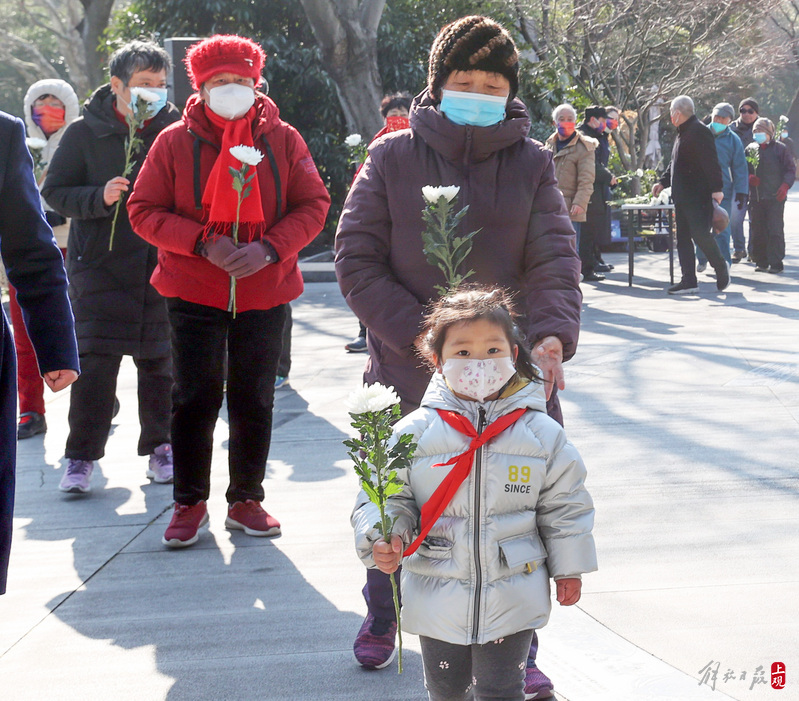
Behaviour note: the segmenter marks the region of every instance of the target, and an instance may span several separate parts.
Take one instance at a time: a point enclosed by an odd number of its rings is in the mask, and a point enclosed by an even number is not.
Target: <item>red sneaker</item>
[[[174,512],[171,521],[162,538],[162,543],[167,546],[173,548],[187,547],[194,544],[199,538],[198,529],[208,523],[207,505],[205,501],[201,501],[194,505],[175,504]]]
[[[230,529],[243,530],[247,535],[260,537],[280,535],[281,531],[280,523],[263,509],[260,503],[253,500],[247,500],[243,502],[236,502],[230,505],[225,523],[226,527]]]

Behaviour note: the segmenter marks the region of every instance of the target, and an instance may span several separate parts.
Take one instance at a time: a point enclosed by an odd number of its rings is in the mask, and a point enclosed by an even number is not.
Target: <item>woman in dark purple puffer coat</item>
[[[496,23],[484,17],[465,17],[443,28],[431,48],[428,87],[414,100],[410,113],[410,129],[389,134],[370,144],[369,157],[355,181],[343,208],[336,239],[336,273],[347,302],[368,330],[369,359],[364,376],[366,383],[378,382],[396,387],[405,413],[417,408],[431,376],[415,352],[415,341],[420,332],[424,308],[437,294],[434,286],[445,284],[441,272],[427,262],[422,245],[423,186],[459,186],[457,209],[469,204],[468,213],[459,226],[463,234],[480,229],[464,267],[476,271],[468,281],[503,286],[514,292],[534,358],[552,386],[563,388],[562,362],[574,354],[578,338],[581,302],[579,261],[569,215],[555,179],[551,153],[527,136],[531,121],[523,103],[515,97],[518,87],[518,55],[511,37]],[[379,572],[370,571],[366,594],[370,612],[356,642],[356,656],[364,666],[383,667],[390,659],[372,659],[359,648],[379,648],[382,637],[393,636],[390,627],[383,631],[379,621],[393,619],[393,606],[377,600]],[[550,415],[562,421],[555,391],[547,404]],[[485,100],[486,96],[505,97],[495,114],[496,101]]]

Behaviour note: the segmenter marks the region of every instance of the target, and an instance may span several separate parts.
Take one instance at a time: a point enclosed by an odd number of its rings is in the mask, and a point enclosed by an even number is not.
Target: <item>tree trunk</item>
[[[799,130],[796,125],[799,124],[799,91],[797,91],[786,116],[790,119],[789,120],[787,127],[790,137],[794,139],[799,138]]]
[[[367,142],[384,126],[378,109],[382,95],[382,86],[377,65],[377,28],[385,6],[384,0],[300,0],[322,53],[326,69],[334,81],[348,129],[351,133],[359,133]]]
[[[84,49],[86,74],[91,86],[96,87],[107,82],[105,67],[107,60],[106,52],[101,48],[101,40],[110,20],[110,16],[115,0],[80,0],[85,12],[84,18],[77,27],[80,34]]]

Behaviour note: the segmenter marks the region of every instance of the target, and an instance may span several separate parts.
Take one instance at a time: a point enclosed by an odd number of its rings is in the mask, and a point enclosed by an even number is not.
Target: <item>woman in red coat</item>
[[[209,496],[213,433],[223,398],[224,358],[228,351],[227,394],[230,431],[229,453],[230,471],[227,526],[257,537],[280,534],[280,523],[263,509],[263,482],[270,443],[275,377],[287,304],[301,294],[304,284],[297,264],[298,254],[321,230],[331,201],[304,141],[294,128],[280,120],[277,105],[257,89],[266,55],[256,43],[242,37],[217,35],[193,45],[185,60],[197,94],[189,99],[181,121],[161,133],[147,157],[127,207],[135,232],[158,248],[158,263],[150,282],[167,300],[171,324],[175,380],[172,428],[175,510],[162,542],[171,547],[187,547],[198,540],[198,529],[208,521],[206,502]],[[230,151],[234,146],[250,146],[258,164],[248,169],[250,193],[240,204],[238,242],[232,238],[238,201],[229,168],[241,169],[243,164]]]

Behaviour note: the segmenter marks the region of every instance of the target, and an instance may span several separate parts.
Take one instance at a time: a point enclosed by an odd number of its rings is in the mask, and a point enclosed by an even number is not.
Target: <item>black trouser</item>
[[[782,270],[785,251],[784,224],[784,201],[780,202],[775,200],[762,200],[750,202],[750,246],[752,259],[760,267],[770,266],[777,270]]]
[[[589,205],[586,217],[586,221],[581,224],[578,253],[581,259],[581,271],[583,275],[591,275],[598,261],[596,250],[596,243],[604,239],[606,230],[610,228],[610,209],[604,202],[597,204],[592,201]]]
[[[472,700],[521,701],[525,698],[524,685],[527,658],[534,630],[525,630],[483,645],[457,645],[424,636],[420,637],[426,687],[430,701],[461,701]]]
[[[174,466],[174,499],[179,504],[192,505],[209,497],[214,428],[223,399],[223,363],[226,345],[228,350],[227,402],[229,422],[229,464],[230,484],[226,495],[229,503],[251,499],[260,503],[264,497],[263,482],[271,438],[274,386],[286,315],[286,304],[269,309],[239,312],[234,320],[231,312],[172,298],[167,300],[171,324],[175,380],[173,396],[172,439]]]
[[[695,286],[697,282],[696,269],[696,261],[694,243],[700,248],[715,271],[726,271],[726,262],[711,231],[713,210],[712,201],[709,197],[706,201],[698,202],[681,202],[675,203],[675,212],[677,247],[680,266],[683,281]]]
[[[81,353],[80,358],[81,375],[71,387],[70,404],[68,419],[70,430],[67,440],[65,454],[68,459],[95,460],[103,457],[113,416],[117,379],[122,356],[91,353]],[[144,359],[133,357],[138,373],[138,395],[140,430],[138,445],[138,455],[150,455],[159,444],[170,443],[171,394],[173,383],[171,357],[167,356],[162,358]]]
[[[282,338],[282,348],[276,372],[277,376],[288,377],[291,369],[291,340],[293,324],[292,312],[290,304],[285,304],[286,316],[284,323]]]

